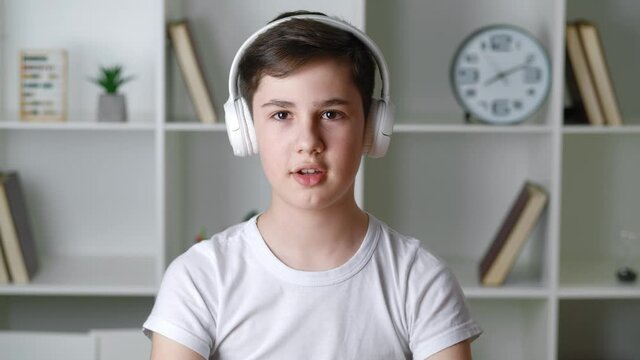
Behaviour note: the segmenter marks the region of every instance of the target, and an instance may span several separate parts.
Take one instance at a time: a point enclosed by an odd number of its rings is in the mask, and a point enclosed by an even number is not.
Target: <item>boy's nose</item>
[[[309,119],[308,121],[304,121],[301,125],[297,143],[297,153],[308,153],[310,154],[323,152],[324,148],[324,144],[322,140],[320,132],[319,125],[316,121]]]

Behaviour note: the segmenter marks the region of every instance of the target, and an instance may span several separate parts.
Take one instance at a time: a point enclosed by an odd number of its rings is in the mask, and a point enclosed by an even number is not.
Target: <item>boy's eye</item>
[[[323,112],[322,117],[325,119],[331,120],[335,120],[339,119],[343,117],[343,115],[341,112],[332,110],[328,110],[328,111]]]
[[[289,117],[289,113],[285,111],[278,111],[280,112],[276,112],[272,117],[276,119],[277,120],[285,120]]]

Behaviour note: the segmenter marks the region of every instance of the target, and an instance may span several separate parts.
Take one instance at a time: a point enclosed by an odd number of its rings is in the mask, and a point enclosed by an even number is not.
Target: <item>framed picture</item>
[[[65,121],[67,114],[67,52],[63,49],[48,49],[44,50],[20,50],[20,118],[24,121],[43,121],[48,122]]]

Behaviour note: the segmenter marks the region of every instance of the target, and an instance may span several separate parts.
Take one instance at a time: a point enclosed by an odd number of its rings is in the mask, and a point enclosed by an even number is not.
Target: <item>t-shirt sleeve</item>
[[[150,339],[153,332],[158,333],[179,343],[197,352],[206,359],[208,359],[214,343],[213,335],[215,327],[215,307],[213,303],[213,288],[199,258],[203,254],[194,254],[192,249],[175,259],[165,272],[152,312],[143,325],[143,331]]]
[[[426,254],[424,250],[420,248],[409,274],[407,297],[407,312],[409,332],[409,343],[414,360],[423,360],[448,347],[467,339],[473,341],[483,332],[476,322],[472,319],[461,288],[455,277],[449,268],[441,262]]]

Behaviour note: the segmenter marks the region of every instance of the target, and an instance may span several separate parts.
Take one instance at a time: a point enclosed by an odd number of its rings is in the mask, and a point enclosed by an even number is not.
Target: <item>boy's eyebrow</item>
[[[340,98],[334,98],[323,101],[315,102],[312,104],[316,107],[323,107],[339,105],[349,105],[350,103],[348,100]],[[296,106],[293,102],[282,100],[272,99],[261,105],[261,107],[275,106],[283,108],[291,108]]]
[[[350,103],[348,100],[340,98],[334,98],[319,102],[314,102],[313,105],[317,107],[323,107],[339,105],[349,105]]]
[[[261,105],[261,107],[274,106],[285,108],[290,108],[295,106],[292,102],[282,100],[272,99],[267,102]]]

